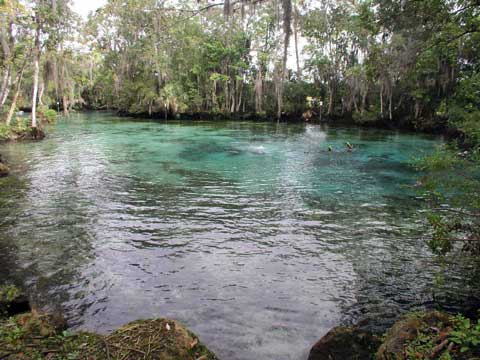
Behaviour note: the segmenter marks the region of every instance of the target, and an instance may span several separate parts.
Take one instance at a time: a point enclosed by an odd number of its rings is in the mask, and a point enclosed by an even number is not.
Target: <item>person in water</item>
[[[328,147],[328,151],[331,152],[333,151],[333,149],[331,145]]]
[[[347,150],[347,152],[352,152],[353,150],[353,145],[351,143],[347,142],[346,144]]]

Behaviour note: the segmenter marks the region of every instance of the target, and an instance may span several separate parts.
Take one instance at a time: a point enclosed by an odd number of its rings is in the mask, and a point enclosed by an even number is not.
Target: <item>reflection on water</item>
[[[410,158],[432,150],[436,139],[383,131],[331,128],[309,125],[285,125],[235,122],[213,123],[164,123],[133,121],[92,113],[59,122],[44,142],[1,145],[0,152],[13,164],[13,176],[0,181],[0,277],[14,279],[26,285],[39,304],[64,307],[73,328],[104,332],[137,318],[165,316],[181,320],[198,333],[207,345],[225,359],[302,359],[314,341],[337,323],[364,320],[373,328],[381,328],[401,312],[431,304],[434,295],[440,299],[469,290],[452,271],[459,287],[434,294],[431,285],[436,267],[419,237],[422,232],[414,214],[420,202],[408,187],[418,175],[407,165]],[[349,155],[344,148],[346,140],[355,145],[355,151]]]

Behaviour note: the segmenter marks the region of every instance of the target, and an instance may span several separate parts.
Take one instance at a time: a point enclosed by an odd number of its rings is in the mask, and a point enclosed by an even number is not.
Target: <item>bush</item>
[[[433,154],[416,163],[418,168],[428,174],[420,179],[421,188],[421,195],[426,199],[427,211],[427,218],[431,231],[430,247],[436,253],[444,255],[455,248],[454,244],[463,245],[462,249],[475,254],[480,254],[480,147],[478,141],[479,125],[469,121],[462,130],[468,126],[473,126],[465,135],[464,142],[469,142],[467,148],[461,144],[449,144],[440,148]]]
[[[11,138],[11,127],[3,123],[1,123],[0,126],[0,141],[5,141]]]
[[[8,311],[11,304],[13,302],[21,295],[21,292],[16,286],[12,285],[0,285],[0,319],[3,317],[8,315]]]
[[[3,124],[5,123],[0,124],[0,141],[5,141],[14,140],[27,137],[30,133],[30,119],[26,118],[16,117],[12,122],[10,126]]]
[[[50,109],[46,106],[40,106],[37,111],[37,113],[40,119],[43,121],[50,123],[54,122],[56,119],[57,113],[55,110],[51,109]]]
[[[365,111],[361,113],[359,112],[355,112],[352,114],[352,118],[355,123],[361,124],[372,123],[378,121],[379,118],[378,113],[374,112],[376,111],[371,111],[365,110]]]
[[[480,355],[480,319],[476,323],[460,315],[458,315],[450,318],[450,324],[436,327],[426,326],[420,330],[416,338],[408,343],[407,343],[405,351],[409,360],[432,358],[444,360],[457,359],[473,359]]]
[[[0,302],[10,302],[20,295],[20,291],[16,286],[12,285],[1,285],[0,288]]]
[[[51,123],[55,121],[57,116],[57,112],[56,111],[52,109],[48,109],[43,113],[44,117],[47,121],[47,122]]]

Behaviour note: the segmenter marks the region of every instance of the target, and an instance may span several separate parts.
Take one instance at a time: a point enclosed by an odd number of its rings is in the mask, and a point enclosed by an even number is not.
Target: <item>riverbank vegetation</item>
[[[68,0],[0,0],[0,140],[37,139],[45,136],[41,125],[53,121],[60,110],[65,117],[74,110],[101,109],[115,110],[123,114],[164,118],[194,118],[209,117],[325,121],[439,132],[447,136],[448,143],[432,155],[416,164],[426,175],[418,183],[421,195],[426,201],[430,248],[441,256],[456,250],[478,257],[480,249],[480,2],[476,0],[324,0],[249,0],[201,1],[111,0],[84,19],[74,12]],[[19,322],[29,323],[31,319],[16,318],[2,325],[4,329],[17,329]],[[412,345],[415,354],[431,343],[426,338]],[[453,336],[445,350],[462,351]],[[9,346],[24,336],[22,332],[7,339]],[[467,323],[458,318],[451,323],[463,327]],[[9,172],[0,162],[0,176]],[[21,109],[30,113],[28,117],[20,116]],[[478,326],[469,324],[468,329],[478,331]],[[59,342],[68,343],[61,336]]]
[[[98,360],[123,359],[210,360],[216,360],[216,356],[200,343],[198,337],[176,321],[165,319],[141,320],[132,322],[105,336],[86,332],[71,332],[66,329],[66,324],[61,314],[47,314],[28,309],[28,302],[19,289],[12,285],[2,285],[0,289],[0,359],[94,359]],[[409,313],[400,318],[385,334],[374,334],[356,327],[336,327],[330,331],[312,347],[308,360],[334,359],[339,360],[359,359],[363,360],[376,359],[380,360],[397,359],[413,360],[418,359],[477,359],[480,355],[480,320],[475,322],[460,315],[454,316],[435,311]],[[19,308],[19,304],[27,305]]]
[[[227,116],[268,116],[272,118],[291,116],[297,118],[310,107],[309,118],[349,119],[357,123],[380,122],[393,126],[427,129],[441,129],[450,121],[462,124],[468,117],[474,117],[479,105],[478,85],[479,27],[477,0],[381,1],[377,0],[349,1],[248,1],[200,2],[147,0],[120,2],[111,0],[84,20],[74,13],[68,0],[34,1],[3,0],[1,6],[1,67],[0,103],[3,119],[9,124],[16,108],[33,109],[31,123],[36,126],[36,110],[39,105],[62,108],[65,115],[75,108],[114,109],[127,113],[154,114],[171,117],[179,113],[220,114]]]
[[[102,336],[97,334],[84,332],[73,333],[56,323],[51,315],[32,312],[17,315],[0,321],[0,358],[5,359],[56,359],[60,360],[91,359],[101,360],[118,359],[135,359],[196,360],[200,358],[204,360],[216,360],[215,355],[199,342],[198,338],[176,321],[162,319],[137,321],[126,325],[108,336]]]
[[[34,310],[28,311],[25,307],[17,308],[20,302],[25,303],[24,297],[18,288],[12,285],[1,285],[0,290],[0,359],[56,359],[60,360],[91,359],[99,360],[122,359],[139,359],[192,360],[215,360],[216,356],[203,345],[195,335],[178,322],[166,319],[144,320],[132,322],[106,336],[85,332],[78,332],[74,333],[66,330],[66,324],[61,314],[52,314],[40,313]]]
[[[368,360],[372,359],[383,360],[405,360],[428,359],[448,360],[455,359],[464,360],[477,359],[480,355],[480,321],[476,323],[459,315],[453,316],[439,312],[415,312],[404,315],[383,335],[373,334],[356,327],[336,327],[330,331],[311,348],[308,360],[321,360],[325,359],[346,360],[355,359]]]

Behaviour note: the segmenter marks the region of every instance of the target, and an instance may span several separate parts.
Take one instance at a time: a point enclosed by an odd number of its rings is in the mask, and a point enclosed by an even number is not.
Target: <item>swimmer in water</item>
[[[353,150],[353,145],[348,142],[346,143],[347,151],[348,152],[352,152]]]
[[[331,145],[328,147],[328,151],[331,152],[333,151],[333,149]]]

